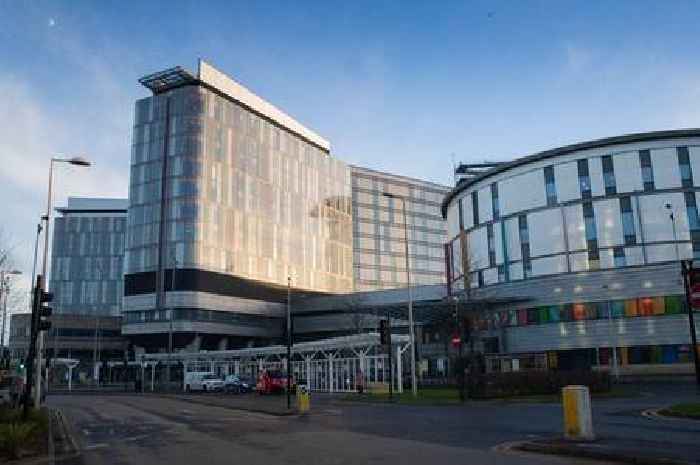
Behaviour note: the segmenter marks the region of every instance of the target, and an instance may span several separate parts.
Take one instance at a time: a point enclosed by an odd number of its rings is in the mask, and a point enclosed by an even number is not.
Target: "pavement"
[[[603,461],[592,462],[587,459],[536,454],[517,449],[525,443],[553,445],[560,438],[562,425],[561,405],[554,403],[467,402],[464,406],[421,406],[346,402],[333,395],[313,395],[312,414],[307,416],[287,415],[285,396],[229,395],[220,394],[158,395],[50,395],[48,404],[62,411],[81,454],[59,462],[72,465],[113,464],[191,464],[205,457],[208,465],[238,461],[248,464],[291,463],[315,464],[378,463],[426,464],[438,460],[444,463],[511,464],[614,463],[621,457],[613,455],[598,455]],[[641,396],[623,399],[593,400],[594,424],[598,441],[586,447],[593,450],[623,451],[627,456],[653,460],[639,463],[700,463],[700,421],[669,419],[641,413],[679,402],[698,399],[692,385],[644,387]]]

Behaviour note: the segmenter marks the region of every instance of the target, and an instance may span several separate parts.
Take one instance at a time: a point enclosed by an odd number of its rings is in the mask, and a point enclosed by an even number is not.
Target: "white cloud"
[[[567,43],[564,48],[566,60],[566,65],[569,70],[575,72],[580,72],[588,68],[592,61],[594,56],[592,50],[572,43]]]
[[[128,175],[132,110],[135,96],[129,93],[130,89],[139,90],[130,80],[117,80],[125,74],[117,62],[87,51],[77,43],[64,36],[52,42],[53,52],[62,55],[75,72],[83,79],[73,95],[61,96],[61,100],[72,102],[66,106],[58,106],[52,95],[39,92],[40,86],[31,75],[19,75],[0,72],[0,95],[4,96],[0,109],[0,210],[2,220],[0,224],[11,242],[15,244],[14,255],[16,265],[24,274],[15,280],[16,294],[21,297],[29,294],[32,269],[36,225],[46,206],[46,193],[49,161],[52,156],[84,155],[95,164],[87,169],[64,164],[56,165],[54,180],[54,205],[64,204],[68,196],[126,197],[128,188]],[[7,313],[28,311],[26,298],[10,300]],[[41,263],[41,246],[38,257]]]

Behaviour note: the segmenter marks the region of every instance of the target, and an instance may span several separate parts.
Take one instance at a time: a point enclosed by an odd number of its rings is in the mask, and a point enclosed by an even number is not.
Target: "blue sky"
[[[219,2],[27,2],[0,0],[0,191],[3,235],[16,247],[16,265],[30,274],[33,227],[43,206],[48,158],[53,154],[86,153],[96,164],[89,170],[62,168],[57,175],[57,203],[62,203],[67,195],[126,196],[133,101],[148,94],[136,81],[142,75],[178,64],[195,70],[197,58],[202,57],[331,141],[333,154],[347,162],[444,183],[451,179],[451,153],[460,161],[504,160],[569,143],[629,132],[699,126],[700,80],[699,42],[700,6],[697,2],[534,2],[287,1]]]

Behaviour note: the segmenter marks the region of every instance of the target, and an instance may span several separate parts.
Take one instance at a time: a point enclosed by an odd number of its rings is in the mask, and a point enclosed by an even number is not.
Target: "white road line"
[[[83,448],[86,450],[90,450],[95,449],[108,447],[108,444],[104,443],[98,443],[94,444],[87,445]]]

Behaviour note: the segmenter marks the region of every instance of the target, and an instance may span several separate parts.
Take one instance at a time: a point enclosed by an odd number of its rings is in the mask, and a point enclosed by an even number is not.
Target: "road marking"
[[[94,444],[88,445],[83,448],[86,450],[91,450],[95,449],[108,447],[108,444],[104,443],[98,443]]]
[[[136,441],[138,440],[147,438],[149,436],[146,434],[142,434],[144,435],[139,435],[131,437],[125,438],[124,437],[123,441]]]

